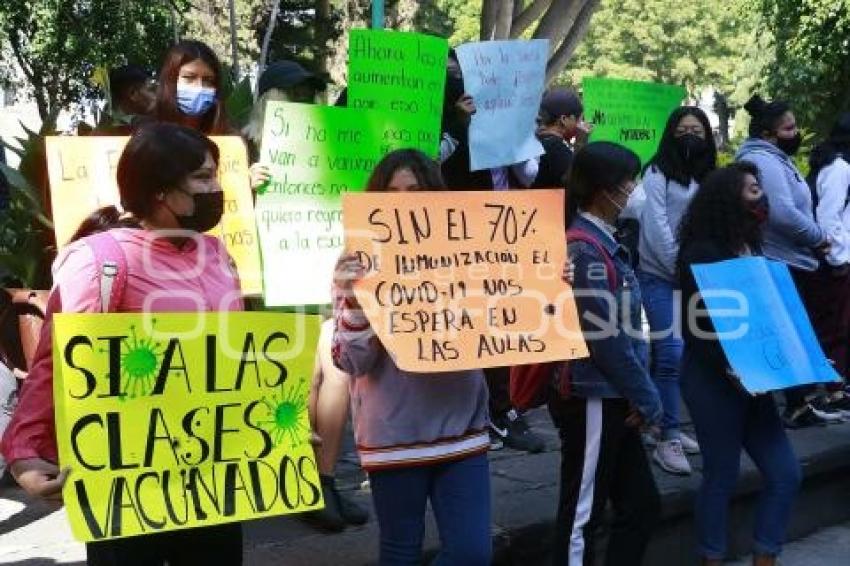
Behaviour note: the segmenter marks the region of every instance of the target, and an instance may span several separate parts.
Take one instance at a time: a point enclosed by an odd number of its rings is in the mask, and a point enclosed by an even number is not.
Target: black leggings
[[[242,566],[242,527],[240,522],[228,524],[165,532],[126,538],[86,543],[87,562],[88,566],[161,566],[167,563],[170,566],[201,566],[205,565]]]

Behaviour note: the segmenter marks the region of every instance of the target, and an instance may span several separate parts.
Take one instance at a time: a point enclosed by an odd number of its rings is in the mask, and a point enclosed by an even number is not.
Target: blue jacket
[[[763,252],[765,256],[805,271],[815,271],[819,264],[813,249],[825,240],[827,234],[815,221],[810,188],[790,158],[776,146],[760,139],[750,138],[743,143],[736,156],[737,161],[745,160],[753,163],[758,167],[761,186],[768,198],[770,208],[767,223],[764,230]]]
[[[658,392],[647,370],[647,344],[642,335],[641,298],[638,282],[629,262],[628,252],[592,222],[578,215],[569,227],[579,229],[597,238],[609,255],[616,270],[617,287],[612,300],[604,260],[594,246],[583,241],[568,242],[568,253],[575,265],[575,279],[573,287],[581,326],[591,357],[570,362],[572,393],[581,397],[624,398],[630,401],[650,424],[660,423],[662,408]],[[611,313],[611,307],[615,307],[617,312]]]

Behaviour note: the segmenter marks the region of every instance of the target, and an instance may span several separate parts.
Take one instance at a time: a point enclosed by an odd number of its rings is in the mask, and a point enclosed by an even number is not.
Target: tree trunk
[[[714,109],[718,116],[719,122],[719,126],[718,126],[720,142],[718,148],[722,150],[728,146],[730,138],[729,127],[730,110],[726,96],[719,91],[715,91],[714,102]]]
[[[515,39],[520,37],[535,25],[532,38],[550,40],[550,54],[547,66],[547,83],[552,82],[566,67],[577,46],[586,34],[592,16],[599,4],[599,0],[518,0],[483,0],[481,19],[481,39]]]
[[[268,54],[270,41],[275,28],[279,12],[280,4],[280,0],[274,0],[274,2],[265,35],[263,40],[259,62],[258,76],[264,71],[267,63]]]

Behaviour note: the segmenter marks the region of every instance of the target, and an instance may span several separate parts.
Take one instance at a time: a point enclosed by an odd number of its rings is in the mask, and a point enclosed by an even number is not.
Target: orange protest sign
[[[561,277],[566,257],[564,222],[564,193],[561,189],[493,192],[425,192],[345,194],[342,201],[347,253],[356,253],[366,268],[366,276],[355,285],[355,294],[379,339],[401,369],[416,372],[433,372],[525,364],[585,357],[589,355],[580,330],[572,291]]]
[[[65,245],[83,220],[101,206],[120,205],[116,176],[119,158],[129,138],[102,136],[63,136],[45,138],[55,234],[58,246]],[[225,206],[221,223],[208,233],[222,240],[237,265],[243,292],[250,295],[261,294],[262,288],[259,248],[254,217],[253,199],[250,191],[247,152],[243,141],[237,136],[212,137],[220,149],[219,180],[224,192]]]

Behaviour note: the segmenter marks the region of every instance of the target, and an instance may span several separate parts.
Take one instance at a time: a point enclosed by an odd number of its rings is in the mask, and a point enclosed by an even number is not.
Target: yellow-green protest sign
[[[269,166],[273,178],[267,188],[257,194],[256,219],[262,253],[265,287],[264,298],[266,306],[314,305],[330,303],[333,268],[343,248],[343,234],[341,198],[343,194],[362,191],[376,165],[387,152],[407,146],[401,131],[384,112],[283,102],[267,102],[260,160]],[[290,276],[293,272],[299,275],[294,281]]]
[[[63,136],[45,138],[55,234],[58,246],[66,244],[82,221],[99,207],[111,205],[121,206],[116,177],[118,160],[129,138],[112,136]],[[225,244],[238,269],[243,293],[251,295],[262,294],[262,282],[258,239],[254,219],[253,200],[249,184],[248,159],[245,145],[241,138],[234,136],[211,137],[220,149],[218,176],[224,192],[225,203],[222,221],[208,233],[217,237]]]
[[[422,34],[389,30],[357,29],[351,31],[349,41],[348,102],[350,107],[372,110],[383,110],[394,123],[400,126],[399,133],[407,147],[417,148],[432,156],[437,156],[440,137],[448,46],[447,39]]]
[[[56,314],[54,321],[54,392],[60,465],[73,470],[62,492],[72,530],[77,540],[93,541],[219,524],[317,509],[323,506],[318,473],[310,438],[307,405],[320,320],[318,316],[272,313]]]
[[[585,113],[593,124],[590,141],[613,141],[635,151],[644,165],[654,156],[670,113],[681,104],[686,94],[684,89],[679,86],[656,83],[607,78],[587,77],[582,82],[583,98]]]

